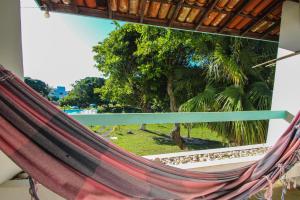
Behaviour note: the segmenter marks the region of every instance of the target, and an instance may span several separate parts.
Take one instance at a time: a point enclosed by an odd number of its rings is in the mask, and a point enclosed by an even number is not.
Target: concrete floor
[[[300,189],[292,189],[288,190],[285,196],[285,200],[300,200]],[[276,183],[273,189],[273,193],[272,200],[281,200],[282,188],[280,183]],[[256,198],[252,198],[249,200],[256,200]]]
[[[4,184],[0,185],[0,199],[18,200],[22,199],[23,200],[31,200],[30,196],[28,192],[28,181],[20,180],[13,180],[15,181],[10,181]],[[38,188],[38,194],[41,199],[46,200],[63,200],[63,198],[62,198],[43,187],[43,186],[39,185]],[[292,189],[287,192],[287,193],[285,197],[285,200],[300,200],[300,189]],[[280,183],[276,183],[274,188],[273,191],[273,196],[272,200],[281,200],[281,193],[282,189]],[[251,200],[256,200],[256,198],[251,198]]]
[[[29,185],[28,184],[28,180],[12,180],[7,182],[0,185],[0,199],[19,200],[19,199],[30,200],[30,196],[28,192]],[[193,169],[191,170],[198,171],[207,172],[228,170],[240,167],[251,164],[250,162],[246,163],[239,163],[222,165],[210,167],[205,167]],[[41,185],[39,185],[38,193],[41,199],[46,200],[61,200],[64,199],[45,188]],[[285,196],[285,200],[300,200],[300,186],[298,189],[294,189],[288,190]],[[273,192],[273,196],[272,200],[281,200],[282,186],[279,180],[278,182],[274,184]],[[300,166],[293,168],[295,173],[299,174]],[[251,200],[256,200],[256,198],[251,198]],[[300,180],[296,182],[299,184]]]
[[[285,197],[285,200],[299,200],[300,198],[300,190],[298,189],[292,189],[288,191]],[[281,188],[279,187],[275,188],[274,189],[273,191],[274,191],[272,200],[281,200]]]
[[[31,200],[31,196],[29,194],[29,184],[28,180],[12,180],[4,183],[0,185],[0,200]],[[38,188],[37,192],[40,199],[43,200],[63,200],[63,198],[52,192],[46,188],[39,184],[38,185],[37,189]]]
[[[228,170],[233,170],[231,169],[242,167],[251,164],[251,162],[246,162],[248,163],[243,163],[229,164],[216,166],[210,167],[205,167],[192,169],[193,171],[212,172]],[[300,188],[296,189],[292,189],[288,190],[285,196],[285,200],[300,200]],[[272,200],[281,200],[282,188],[282,186],[280,182],[278,180],[278,182],[274,184]],[[299,165],[298,163],[298,168],[294,168],[295,173],[299,173]],[[256,200],[256,198],[251,198],[251,200]]]

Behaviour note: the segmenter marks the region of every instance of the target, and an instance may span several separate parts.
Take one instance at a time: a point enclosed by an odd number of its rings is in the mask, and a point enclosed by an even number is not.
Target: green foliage
[[[95,57],[98,69],[108,77],[109,81],[106,82],[106,86],[99,91],[104,97],[116,100],[119,104],[130,105],[136,107],[140,107],[143,112],[166,111],[178,112],[178,105],[179,105],[195,95],[198,91],[203,82],[199,78],[201,75],[202,69],[191,64],[194,51],[193,44],[193,39],[197,38],[197,33],[178,31],[154,27],[149,27],[140,25],[126,24],[112,32],[108,38],[94,47]],[[173,140],[182,148],[184,148],[180,136],[180,129],[176,124],[174,129],[171,133]]]
[[[42,81],[37,79],[33,79],[29,77],[25,77],[24,80],[24,82],[32,88],[43,96],[45,97],[49,97],[48,96],[51,90],[49,86],[44,82]]]
[[[274,73],[274,68],[259,68],[253,69],[252,66],[263,61],[271,59],[276,56],[276,45],[252,40],[243,40],[235,38],[221,37],[216,37],[212,38],[206,37],[205,39],[206,43],[202,43],[204,49],[198,49],[198,55],[202,55],[195,58],[200,61],[204,59],[206,62],[202,65],[206,71],[207,87],[197,95],[180,106],[180,111],[198,111],[207,112],[211,111],[220,112],[238,111],[261,110],[269,110],[271,106],[272,92]],[[215,123],[210,123],[202,124],[214,130],[228,138],[232,143],[239,144],[249,144],[265,142],[266,137],[267,125],[267,121],[235,121],[237,122]]]
[[[160,80],[156,80],[142,73],[139,68],[140,66],[134,53],[137,49],[137,45],[136,42],[140,36],[140,33],[131,25],[126,25],[121,27],[119,26],[115,31],[111,32],[109,37],[94,47],[95,57],[98,69],[108,78],[105,84],[106,85],[97,91],[104,99],[108,99],[122,105],[128,105],[141,108],[145,112],[149,112],[152,106],[156,107],[155,109],[161,109],[160,107],[163,103],[161,100],[163,95],[158,88],[163,84]]]
[[[104,87],[96,91],[105,99],[109,99],[123,106],[128,105],[141,108],[142,112],[165,111],[171,111],[176,112],[180,106],[180,111],[236,111],[270,109],[274,74],[274,68],[250,68],[256,64],[276,57],[277,45],[273,43],[219,36],[167,29],[149,26],[126,24],[122,26],[117,26],[116,30],[110,33],[109,37],[94,47],[95,59],[98,69],[108,78]],[[267,122],[235,122],[202,124],[230,139],[234,144],[245,144],[264,142],[267,126]],[[187,123],[186,127],[194,127]]]
[[[103,106],[98,106],[97,111],[98,109],[98,113],[124,113],[122,112],[127,113],[141,113],[141,109],[130,106],[113,105],[101,105]]]
[[[101,99],[98,94],[94,93],[97,88],[101,88],[104,84],[104,82],[105,82],[103,78],[91,77],[87,77],[85,78],[75,82],[75,84],[73,84],[73,88],[69,93],[69,94],[60,100],[60,105],[63,106],[77,106],[83,108],[87,108],[90,104],[94,104],[99,105],[100,103],[104,103]]]
[[[196,67],[191,67],[191,59],[193,52],[192,39],[196,38],[196,34],[189,32],[183,32],[139,25],[127,24],[119,27],[115,31],[111,32],[108,38],[94,47],[95,57],[98,69],[109,78],[102,89],[98,91],[103,97],[108,98],[122,105],[130,105],[140,107],[145,112],[150,112],[162,110],[165,111],[176,111],[179,104],[194,96],[199,90],[201,83],[199,79],[202,70]],[[168,85],[171,85],[171,93],[167,91]],[[174,104],[175,108],[173,110],[170,104]],[[190,79],[190,81],[185,80]],[[175,102],[170,101],[175,100]]]

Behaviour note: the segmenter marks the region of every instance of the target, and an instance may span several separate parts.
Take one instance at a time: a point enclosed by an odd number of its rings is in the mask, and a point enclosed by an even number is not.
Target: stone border
[[[262,158],[269,148],[268,144],[259,144],[257,145],[253,145],[233,147],[214,149],[183,152],[156,155],[146,156],[143,157],[145,158],[166,164],[167,165],[183,169],[189,169],[203,167],[214,166],[219,165],[239,163],[248,162],[252,162],[258,160]]]

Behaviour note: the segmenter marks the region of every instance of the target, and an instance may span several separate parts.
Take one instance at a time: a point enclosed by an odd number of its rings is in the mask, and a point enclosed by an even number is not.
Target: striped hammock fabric
[[[260,160],[251,165],[230,171],[211,173],[196,172],[183,170],[156,163],[127,152],[99,137],[62,112],[49,102],[30,88],[21,80],[0,65],[0,149],[6,154],[19,166],[32,177],[40,183],[54,192],[67,199],[90,200],[102,199],[106,200],[115,199],[205,199],[210,200],[245,199],[265,188],[270,186],[292,166],[299,160],[300,133],[298,127],[300,115],[298,114],[290,126],[271,150]],[[270,187],[266,194],[266,198],[271,198],[271,192]]]

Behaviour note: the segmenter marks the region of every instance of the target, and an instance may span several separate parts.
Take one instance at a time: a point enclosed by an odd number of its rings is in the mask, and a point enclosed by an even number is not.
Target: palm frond
[[[269,110],[271,106],[272,96],[272,92],[269,88],[267,84],[264,82],[254,82],[250,87],[248,94],[248,98],[251,102],[255,106],[257,110]]]
[[[215,97],[216,93],[216,89],[209,85],[208,85],[203,92],[200,93],[196,96],[186,102],[180,106],[179,111],[184,112],[191,112],[195,111],[206,112],[211,111],[213,110],[214,102],[213,104]]]
[[[228,56],[224,51],[224,49],[218,45],[217,46],[211,58],[211,62],[210,63],[207,67],[208,79],[212,79],[217,81],[222,80],[226,81],[235,85],[243,85],[246,81],[247,79],[245,75],[242,70],[232,57]]]

